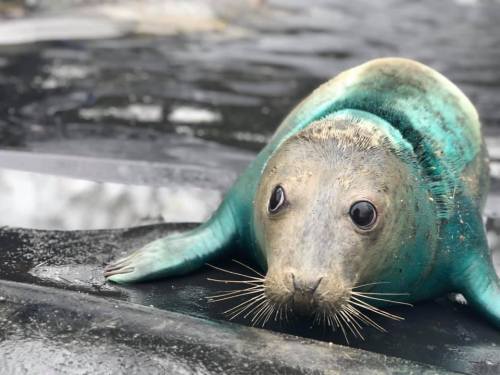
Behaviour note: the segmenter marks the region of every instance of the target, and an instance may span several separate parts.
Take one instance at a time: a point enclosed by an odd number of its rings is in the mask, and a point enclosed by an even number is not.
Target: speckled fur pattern
[[[338,310],[350,302],[357,285],[374,283],[367,289],[373,293],[408,293],[403,299],[412,302],[452,292],[462,292],[471,305],[500,327],[500,287],[491,259],[481,218],[488,187],[488,160],[478,115],[473,105],[457,87],[439,73],[424,65],[408,59],[389,58],[374,60],[342,73],[318,88],[287,116],[270,141],[230,190],[217,211],[208,222],[192,231],[157,240],[107,268],[106,275],[110,281],[125,283],[181,274],[195,270],[216,255],[230,252],[237,245],[246,249],[266,273],[264,285],[266,298],[280,305],[296,296],[296,281],[320,280],[311,302],[313,311]],[[365,199],[375,204],[379,219],[372,231],[359,231],[349,219],[349,208],[354,202]],[[287,191],[288,206],[279,216],[271,217],[267,210],[270,194],[279,183]]]

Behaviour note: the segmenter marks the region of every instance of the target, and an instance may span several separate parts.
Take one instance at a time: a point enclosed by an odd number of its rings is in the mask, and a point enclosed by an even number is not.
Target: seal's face
[[[264,283],[266,296],[276,304],[285,305],[300,313],[323,313],[355,307],[349,303],[358,285],[379,282],[389,264],[394,264],[401,246],[401,238],[411,237],[415,225],[412,212],[414,202],[408,202],[405,197],[411,196],[412,180],[407,168],[390,149],[384,134],[369,124],[348,119],[319,121],[283,144],[268,162],[255,201],[254,221],[259,244],[267,260],[268,270]]]

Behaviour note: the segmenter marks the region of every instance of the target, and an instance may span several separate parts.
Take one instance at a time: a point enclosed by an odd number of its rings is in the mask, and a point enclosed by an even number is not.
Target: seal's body
[[[434,70],[411,60],[390,58],[371,61],[341,74],[318,88],[286,117],[269,143],[230,190],[219,208],[209,221],[194,230],[154,241],[130,256],[108,267],[105,274],[111,281],[125,283],[181,274],[194,270],[215,256],[238,246],[250,251],[266,274],[263,283],[264,298],[276,306],[292,306],[299,311],[333,314],[332,318],[338,319],[350,314],[365,319],[359,309],[366,308],[362,298],[371,298],[382,304],[384,292],[408,293],[402,299],[410,302],[433,297],[449,292],[462,292],[473,307],[481,311],[500,328],[500,286],[492,264],[482,221],[482,213],[488,189],[488,160],[477,113],[470,102],[456,86]],[[371,289],[368,294],[359,292],[360,287]]]

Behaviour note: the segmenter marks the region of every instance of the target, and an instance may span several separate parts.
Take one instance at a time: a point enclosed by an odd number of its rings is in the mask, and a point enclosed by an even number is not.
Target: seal
[[[387,295],[397,295],[399,303],[407,303],[435,297],[450,292],[462,293],[472,306],[500,329],[500,285],[491,260],[482,219],[489,179],[488,158],[478,115],[473,105],[457,87],[436,71],[415,61],[398,58],[386,58],[371,61],[342,73],[319,87],[286,117],[270,141],[230,190],[211,219],[191,231],[162,238],[148,244],[131,255],[108,266],[104,272],[107,279],[121,284],[183,274],[197,269],[216,256],[229,253],[238,246],[250,253],[264,272],[247,277],[249,287],[240,292],[255,296],[235,312],[256,309],[262,318],[287,309],[322,317],[330,324],[356,332],[358,322],[377,325],[365,312],[369,311],[388,317],[397,318],[381,308],[392,301]]]

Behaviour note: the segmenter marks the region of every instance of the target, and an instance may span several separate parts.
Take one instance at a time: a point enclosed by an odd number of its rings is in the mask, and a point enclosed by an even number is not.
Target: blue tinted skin
[[[154,241],[130,256],[109,266],[106,275],[109,280],[119,283],[128,283],[184,274],[196,270],[208,261],[241,246],[252,255],[264,270],[268,268],[264,249],[259,248],[254,230],[253,200],[266,164],[272,154],[286,140],[315,121],[347,113],[354,118],[366,118],[384,130],[397,152],[398,157],[409,165],[419,183],[414,199],[422,207],[417,216],[415,240],[401,247],[401,255],[378,279],[390,282],[392,292],[395,286],[402,291],[409,292],[408,302],[437,296],[450,291],[463,293],[471,305],[482,312],[500,329],[500,290],[498,278],[493,267],[481,217],[488,188],[489,177],[486,152],[476,112],[472,105],[458,89],[438,73],[418,63],[403,59],[382,59],[372,61],[343,73],[320,87],[294,109],[282,123],[271,140],[228,192],[220,206],[210,220],[194,230]],[[373,290],[381,291],[388,287],[381,285]]]

